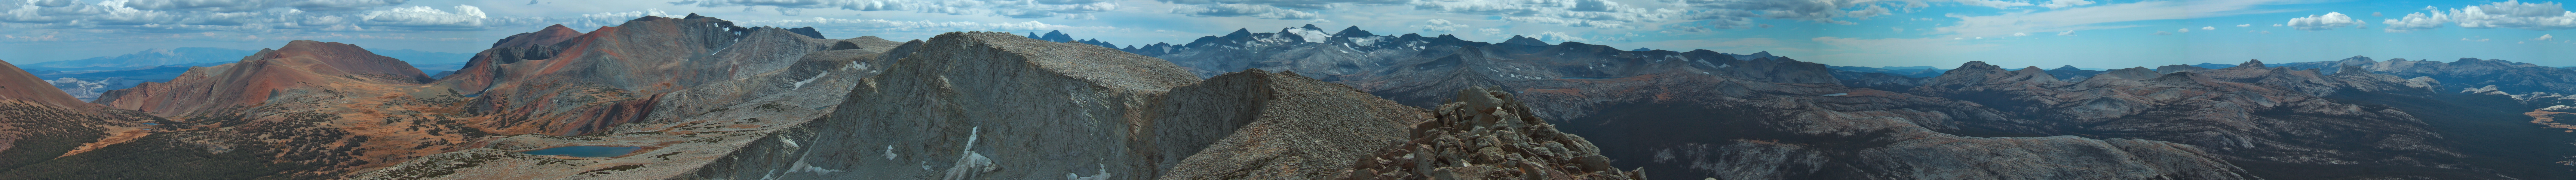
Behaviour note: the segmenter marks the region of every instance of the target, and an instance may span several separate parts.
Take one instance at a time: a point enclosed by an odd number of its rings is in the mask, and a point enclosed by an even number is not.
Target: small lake
[[[569,146],[543,149],[521,152],[534,155],[559,155],[579,157],[613,157],[628,154],[641,149],[640,147],[614,146]]]

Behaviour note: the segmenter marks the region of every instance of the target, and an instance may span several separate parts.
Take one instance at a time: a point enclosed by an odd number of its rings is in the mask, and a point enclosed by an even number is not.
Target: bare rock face
[[[1517,101],[1508,93],[1480,88],[1461,90],[1456,99],[1440,106],[1437,119],[1414,125],[1410,130],[1411,140],[1361,160],[1357,164],[1334,175],[1334,179],[1614,179],[1625,180],[1646,179],[1641,168],[1625,171],[1612,167],[1608,158],[1599,154],[1599,149],[1581,137],[1560,132],[1546,121],[1530,114],[1529,108]]]
[[[1410,125],[1431,118],[1422,110],[1375,97],[1342,85],[1311,79],[1295,73],[1274,73],[1253,69],[1218,76],[1196,84],[1176,88],[1164,99],[1165,109],[1154,125],[1168,127],[1218,127],[1214,128],[1158,128],[1155,137],[1168,154],[1191,154],[1163,167],[1170,169],[1158,179],[1320,179],[1391,148],[1384,145],[1406,141]]]

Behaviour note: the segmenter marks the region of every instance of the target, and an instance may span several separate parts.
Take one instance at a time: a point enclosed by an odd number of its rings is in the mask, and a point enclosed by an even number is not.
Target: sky
[[[1417,0],[530,0],[0,0],[0,60],[28,63],[120,55],[154,48],[217,47],[244,49],[275,48],[295,39],[342,42],[369,48],[474,53],[500,38],[560,23],[586,32],[642,16],[681,16],[692,13],[729,20],[743,26],[816,27],[831,39],[873,35],[896,41],[928,38],[942,32],[967,31],[1041,32],[1059,30],[1081,39],[1097,39],[1122,45],[1183,42],[1242,29],[1265,33],[1310,24],[1332,30],[1355,26],[1380,34],[1453,34],[1469,40],[1497,42],[1518,34],[1553,42],[1574,41],[1628,49],[1707,50],[1743,54],[1766,51],[1776,55],[1839,66],[1928,66],[1951,68],[1970,60],[2005,66],[2115,68],[2206,63],[2234,64],[2255,58],[2270,63],[2329,61],[2355,56],[2451,61],[2461,58],[2499,59],[2550,66],[2576,66],[2576,38],[2558,37],[2576,28],[2576,13],[2553,1],[2271,0]]]

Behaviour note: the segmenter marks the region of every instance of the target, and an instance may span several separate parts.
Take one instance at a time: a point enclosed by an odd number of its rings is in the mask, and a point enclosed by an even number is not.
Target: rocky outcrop
[[[1508,93],[1480,88],[1459,91],[1458,98],[1440,106],[1437,119],[1416,124],[1410,130],[1411,140],[1361,160],[1357,164],[1334,175],[1333,179],[1617,179],[1626,180],[1647,179],[1640,169],[1622,171],[1611,166],[1609,157],[1601,156],[1598,148],[1580,136],[1560,132],[1545,120],[1531,115],[1529,110]]]
[[[1216,128],[1158,128],[1155,138],[1168,154],[1188,154],[1186,159],[1166,160],[1165,171],[1158,179],[1320,179],[1358,163],[1369,163],[1365,159],[1390,149],[1384,145],[1406,141],[1410,125],[1431,118],[1429,114],[1419,109],[1378,98],[1342,85],[1315,80],[1292,72],[1274,73],[1253,69],[1218,76],[1196,84],[1175,88],[1164,100],[1163,114],[1153,123],[1166,127],[1220,127]]]

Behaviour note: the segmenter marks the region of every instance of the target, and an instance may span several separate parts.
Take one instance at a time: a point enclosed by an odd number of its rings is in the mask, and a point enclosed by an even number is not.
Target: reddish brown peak
[[[569,28],[560,24],[557,24],[535,32],[525,33],[510,36],[496,42],[493,47],[525,47],[539,45],[547,45],[554,44],[577,37],[584,35],[583,33],[575,29]]]
[[[324,42],[305,40],[297,40],[273,51],[265,51],[260,55],[254,55],[271,59],[307,58],[332,68],[340,73],[351,75],[374,74],[388,74],[403,77],[417,77],[414,79],[426,79],[427,76],[405,62],[396,59],[375,54],[359,46],[335,42]]]
[[[70,108],[91,105],[88,103],[82,102],[39,78],[5,61],[0,61],[0,100],[16,100],[31,101],[48,104],[59,107]]]
[[[539,31],[540,33],[553,32],[569,32],[578,33],[578,31],[574,29],[568,27],[561,24],[554,24]]]

